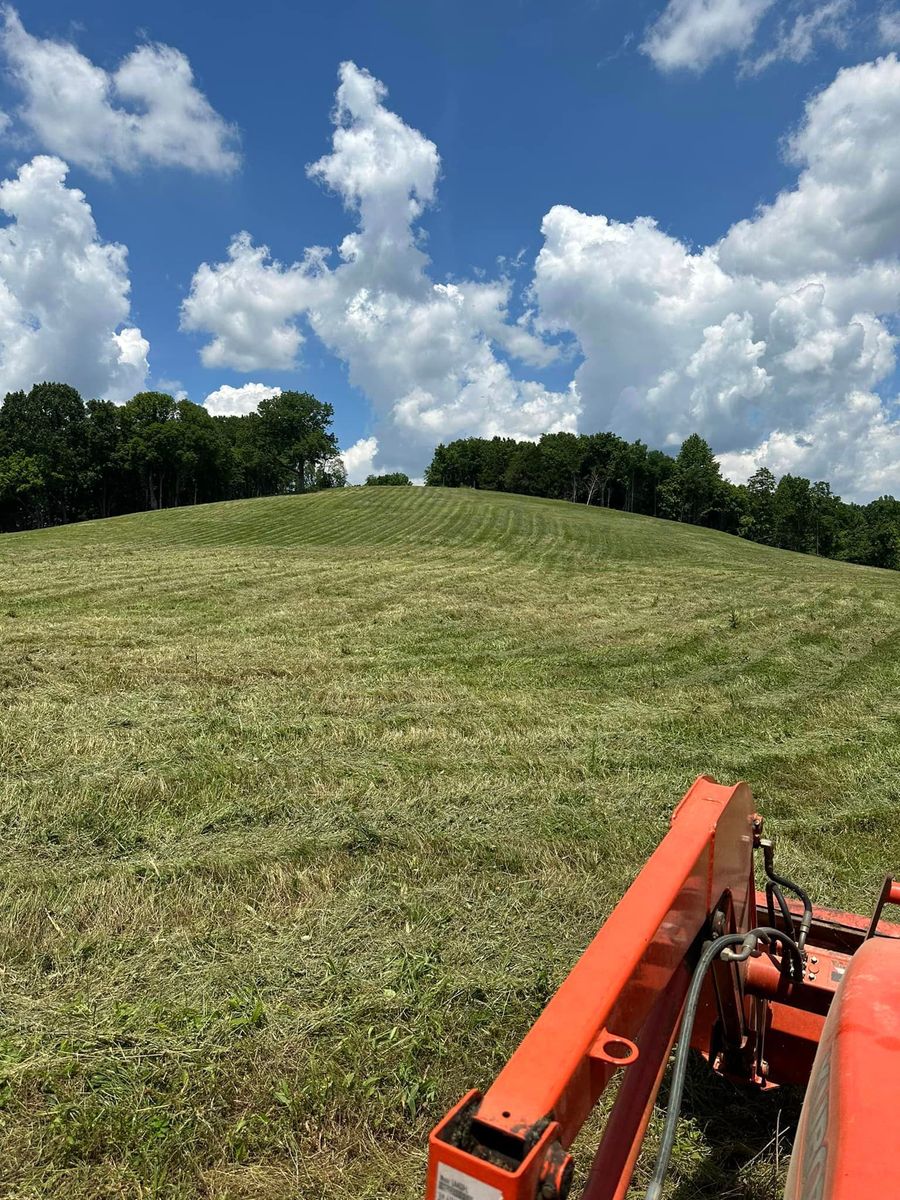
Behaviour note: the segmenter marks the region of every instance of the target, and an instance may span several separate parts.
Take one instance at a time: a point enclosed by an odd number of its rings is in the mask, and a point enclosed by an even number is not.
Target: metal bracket
[[[892,875],[887,875],[884,879],[879,897],[865,939],[868,940],[876,936],[877,926],[880,920],[884,906],[889,903],[895,905],[900,905],[900,883],[896,882]]]

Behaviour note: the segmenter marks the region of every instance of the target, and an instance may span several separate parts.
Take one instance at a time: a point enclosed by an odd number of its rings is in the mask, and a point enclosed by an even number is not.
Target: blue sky
[[[402,466],[419,473],[435,441],[466,432],[536,436],[544,428],[607,428],[673,448],[694,426],[708,436],[735,478],[760,463],[835,477],[846,494],[900,490],[894,358],[900,187],[881,197],[889,215],[875,242],[851,236],[837,257],[825,222],[817,240],[790,235],[792,194],[818,214],[836,171],[846,171],[834,220],[870,228],[873,220],[851,188],[895,157],[891,131],[864,164],[830,161],[828,124],[847,116],[850,142],[863,147],[894,118],[895,77],[880,67],[900,30],[894,6],[839,0],[816,4],[746,0],[481,2],[434,0],[304,5],[188,5],[161,0],[145,8],[89,1],[18,6],[19,34],[7,35],[5,178],[10,179],[37,154],[55,155],[70,169],[52,188],[83,191],[96,223],[93,246],[126,246],[126,265],[105,262],[103,316],[79,337],[39,337],[66,319],[27,277],[25,232],[0,251],[0,272],[17,304],[17,324],[4,336],[0,305],[0,369],[5,387],[29,385],[28,370],[49,369],[121,400],[130,386],[178,385],[199,402],[224,385],[304,388],[333,403],[342,447],[359,443],[358,468]],[[138,47],[157,43],[181,52],[207,105],[210,164],[198,170],[191,149],[162,151],[149,142],[91,160],[80,128],[61,133],[48,78],[33,68],[50,41],[111,76]],[[406,128],[409,155],[384,169],[424,191],[412,220],[364,225],[365,205],[404,207],[389,178],[357,191],[331,138],[339,64],[349,60],[358,67],[346,95],[371,76],[387,88],[345,105],[343,123],[370,141]],[[302,338],[294,353],[240,350],[218,318],[226,287],[253,297],[235,320],[264,323],[268,295],[286,287],[293,298],[271,320]],[[312,246],[335,250],[361,224],[367,266],[332,275],[318,290],[285,272]],[[105,377],[71,348],[135,326],[150,349]],[[232,278],[222,271],[232,237],[243,230],[272,253]],[[359,290],[388,299],[353,342],[343,319]],[[427,343],[405,357],[404,326],[420,315],[445,356],[430,362]],[[210,289],[183,330],[181,310],[201,263],[213,268]],[[26,228],[32,192],[51,189],[48,175],[5,205],[8,225]],[[427,289],[458,282],[457,316],[432,308]],[[748,232],[728,233],[782,193],[786,210]],[[707,281],[709,249],[721,240],[727,283]],[[877,73],[834,91],[839,70],[866,66]],[[308,177],[307,165],[331,155],[331,186]],[[479,286],[499,282],[503,293],[487,318]],[[147,104],[112,92],[105,102],[121,114]],[[847,440],[872,450],[848,467]],[[205,366],[200,351],[218,336],[222,347]],[[530,340],[521,354],[500,325]],[[791,131],[800,132],[800,149],[785,149]],[[371,338],[390,349],[376,363]],[[655,220],[655,231],[633,224],[639,216]]]

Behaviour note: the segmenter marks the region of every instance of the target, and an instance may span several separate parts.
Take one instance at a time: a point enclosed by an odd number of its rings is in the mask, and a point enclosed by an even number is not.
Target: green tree
[[[33,523],[39,525],[69,520],[80,515],[80,504],[84,490],[84,472],[86,464],[85,409],[80,395],[73,387],[60,383],[45,382],[32,387],[28,393],[21,391],[7,394],[0,411],[0,439],[10,450],[35,459],[44,485],[39,493],[33,493],[31,499]]]
[[[775,490],[773,501],[774,543],[781,548],[808,553],[814,549],[814,531],[813,504],[809,479],[786,474],[779,482]]]
[[[425,485],[433,487],[454,486],[448,480],[450,473],[450,459],[447,447],[442,442],[436,446],[431,461],[426,468],[424,475]]]
[[[35,507],[44,493],[45,484],[40,461],[36,458],[17,450],[0,458],[0,526],[8,532],[32,526]]]
[[[717,513],[716,527],[723,531],[736,535],[740,535],[747,522],[748,498],[745,486],[737,485],[723,479],[721,483],[721,490]]]
[[[746,485],[747,497],[747,505],[744,523],[739,532],[749,539],[766,544],[772,544],[774,536],[774,499],[777,483],[774,474],[767,467],[760,467],[748,480]]]
[[[866,557],[854,561],[864,561],[874,566],[893,569],[900,569],[900,503],[891,496],[883,496],[871,502],[863,510],[868,536],[868,544],[866,548]]]
[[[85,440],[86,452],[84,482],[91,499],[91,516],[107,517],[114,511],[130,508],[131,497],[126,494],[126,484],[121,471],[122,424],[120,407],[108,401],[92,399],[85,404],[86,419]]]
[[[596,503],[605,507],[609,502],[609,488],[614,469],[617,451],[622,442],[616,435],[607,432],[585,435],[582,440],[583,455],[580,468],[582,483],[582,490],[587,506]]]
[[[412,486],[412,481],[408,475],[403,472],[391,472],[378,475],[372,474],[368,475],[365,481],[365,486]]]
[[[816,481],[810,487],[813,551],[816,555],[831,556],[836,539],[838,524],[838,512],[841,506],[840,498],[833,494],[829,483],[825,481]]]
[[[647,466],[647,446],[639,440],[630,443],[620,440],[613,450],[610,466],[610,478],[618,493],[621,502],[615,506],[621,507],[626,511],[635,511],[636,497],[643,487]]]
[[[875,542],[874,531],[868,518],[867,510],[857,504],[845,504],[841,507],[832,555],[840,560],[875,566],[892,566],[890,561],[880,561]],[[893,557],[889,538],[885,547],[889,560]]]
[[[660,502],[660,492],[665,490],[674,473],[675,465],[673,458],[669,455],[659,450],[652,450],[647,453],[645,484],[645,489],[642,506],[637,510],[653,516],[661,515]]]
[[[347,486],[347,473],[343,460],[338,453],[330,458],[325,459],[316,466],[315,484],[316,490],[325,490],[333,488],[343,487]]]
[[[278,493],[282,490],[283,472],[280,463],[273,460],[263,439],[261,422],[258,414],[254,412],[244,415],[216,416],[214,419],[229,447],[231,468],[227,494],[230,498],[253,497]]]
[[[177,474],[177,436],[173,429],[176,413],[176,402],[172,396],[161,392],[149,391],[137,394],[123,406],[121,417],[123,435],[120,454],[124,466],[131,471],[140,482],[143,499],[142,507],[156,509],[164,506],[166,483],[173,492]]]
[[[426,472],[426,485],[430,486],[478,488],[482,486],[484,464],[489,443],[483,439],[473,438],[455,440],[447,444],[441,444],[437,447],[431,463]]]
[[[304,392],[286,391],[262,401],[258,408],[258,431],[261,444],[279,469],[281,490],[300,493],[315,489],[317,473],[322,463],[338,455],[339,449],[336,436],[331,432],[333,409],[330,404],[318,401],[312,394]]]
[[[173,445],[176,474],[173,502],[193,504],[228,496],[232,474],[232,449],[222,427],[205,407],[183,399],[175,405],[175,423],[168,431]]]
[[[573,503],[577,501],[582,484],[582,466],[583,449],[580,438],[576,434],[568,432],[558,432],[544,435],[539,440],[542,482],[542,495],[552,498],[569,500]]]
[[[542,457],[540,447],[535,443],[526,441],[518,444],[515,450],[510,457],[503,479],[503,490],[526,495],[542,495]]]
[[[518,447],[518,443],[512,438],[495,437],[488,439],[470,439],[470,448],[469,452],[477,463],[477,487],[489,490],[504,490],[504,482],[509,464]]]
[[[675,460],[675,467],[670,483],[670,502],[679,520],[694,524],[710,524],[714,515],[721,507],[724,496],[723,485],[719,465],[709,445],[700,435],[695,433],[686,438]]]
[[[545,433],[537,444],[505,438],[465,438],[438,445],[424,476],[428,486],[483,487],[554,498],[565,498],[710,526],[764,543],[874,565],[900,567],[900,503],[886,496],[866,507],[843,503],[825,481],[814,482],[788,475],[779,482],[768,468],[759,468],[745,485],[735,485],[724,479],[710,445],[697,433],[685,439],[676,459],[660,450],[650,450],[639,440],[629,444],[611,432],[589,434]]]

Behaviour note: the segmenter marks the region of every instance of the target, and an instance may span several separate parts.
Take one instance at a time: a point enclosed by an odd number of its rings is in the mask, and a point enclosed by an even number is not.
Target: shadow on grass
[[[803,1100],[803,1089],[783,1088],[766,1093],[733,1084],[710,1071],[699,1055],[692,1055],[686,1084],[675,1156],[678,1164],[678,1182],[668,1194],[671,1200],[773,1200],[783,1194],[786,1169]],[[663,1108],[668,1102],[664,1092],[659,1099]]]

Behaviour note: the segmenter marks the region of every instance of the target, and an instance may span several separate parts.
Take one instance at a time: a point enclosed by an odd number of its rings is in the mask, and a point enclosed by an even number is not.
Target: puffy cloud
[[[558,205],[547,213],[529,301],[533,308],[515,320],[509,279],[435,281],[421,243],[420,218],[435,197],[440,161],[432,143],[385,108],[384,87],[352,64],[342,66],[331,152],[310,167],[310,175],[333,189],[357,221],[336,254],[314,246],[292,265],[278,263],[245,233],[234,239],[226,262],[199,267],[183,311],[183,325],[212,335],[203,352],[206,363],[256,369],[293,365],[308,328],[348,367],[349,380],[374,401],[377,435],[352,448],[358,476],[370,471],[379,444],[398,465],[416,472],[438,439],[470,434],[536,437],[549,429],[610,429],[670,447],[699,429],[734,472],[766,458],[833,478],[851,495],[865,494],[900,476],[898,434],[891,408],[877,395],[896,365],[891,319],[900,309],[900,66],[892,55],[842,72],[811,100],[787,150],[798,171],[796,183],[708,247],[690,248],[645,216],[623,223]],[[552,336],[573,337],[582,356],[570,386],[558,391],[513,372],[511,359],[540,369],[559,355]],[[840,434],[842,419],[853,436]]]
[[[223,385],[207,395],[204,404],[213,415],[242,415],[256,410],[261,401],[281,394],[282,389],[277,386],[271,387],[257,382],[249,382],[238,387]]]
[[[790,143],[790,153],[800,169],[796,185],[728,232],[717,244],[695,251],[663,232],[647,217],[623,224],[558,205],[543,220],[544,244],[536,264],[534,291],[547,330],[575,334],[585,357],[575,376],[587,427],[604,427],[674,445],[695,428],[709,438],[732,472],[766,461],[775,469],[809,470],[840,483],[850,495],[877,492],[893,478],[893,491],[900,485],[900,438],[891,410],[875,392],[893,372],[895,339],[887,322],[900,308],[900,65],[891,56],[844,71],[807,105],[804,121]]]
[[[85,395],[123,400],[141,388],[147,375],[149,344],[138,329],[124,325],[129,315],[129,282],[125,246],[101,242],[86,198],[80,190],[66,187],[67,165],[55,157],[39,156],[20,168],[16,177],[0,182],[0,210],[9,220],[0,230],[0,393],[30,387],[35,380],[60,379],[72,383]]]
[[[894,53],[876,61],[841,70],[831,85],[808,102],[803,123],[788,144],[790,159],[802,169],[796,188],[783,192],[752,218],[734,225],[720,246],[719,259],[728,270],[750,272],[769,279],[789,279],[804,271],[844,272],[858,262],[868,264],[896,258],[900,235],[900,65]]]
[[[34,37],[26,31],[14,7],[5,7],[0,42],[12,78],[23,94],[19,117],[45,149],[98,174],[107,175],[113,167],[132,171],[143,165],[180,166],[199,172],[228,173],[237,167],[236,131],[217,113],[195,83],[189,61],[180,51],[165,45],[147,44],[137,47],[112,74],[93,64],[73,44]]]
[[[351,484],[359,484],[364,482],[368,474],[372,473],[374,460],[378,450],[378,441],[376,437],[371,436],[364,439],[360,439],[343,452],[341,456],[347,472],[348,480]]]
[[[703,71],[715,59],[728,53],[745,51],[750,45],[765,14],[772,6],[775,0],[669,0],[667,6],[647,31],[641,48],[660,70],[688,69],[697,72]]]
[[[201,351],[204,364],[249,370],[293,366],[304,336],[297,321],[303,318],[323,343],[348,366],[350,381],[374,402],[381,430],[389,431],[393,458],[415,470],[438,438],[464,433],[535,437],[548,429],[574,428],[580,406],[576,391],[552,392],[537,382],[518,379],[510,367],[508,355],[535,366],[547,365],[556,352],[533,332],[531,315],[510,319],[510,280],[434,282],[417,223],[435,196],[440,160],[434,144],[385,107],[385,86],[350,62],[340,68],[331,152],[308,167],[309,175],[335,192],[358,224],[341,242],[336,266],[322,247],[309,248],[300,261],[288,266],[271,260],[266,247],[255,245],[246,233],[233,240],[226,263],[200,265],[182,310],[182,327],[214,335]]]
[[[742,482],[760,466],[766,465],[777,474],[791,473],[829,481],[837,493],[852,497],[860,492],[860,484],[864,485],[865,499],[896,491],[900,474],[900,421],[891,416],[880,397],[868,392],[850,392],[840,406],[818,410],[804,428],[791,431],[775,429],[752,451],[719,455],[723,472],[734,481]]]
[[[332,152],[309,166],[307,173],[339,194],[348,210],[359,213],[363,234],[371,249],[410,245],[413,225],[434,197],[440,161],[436,146],[383,105],[388,89],[370,74],[348,61],[340,67],[340,81],[336,96]],[[346,259],[365,252],[354,235],[341,251]]]
[[[744,423],[772,385],[772,378],[760,363],[766,351],[766,341],[753,341],[752,320],[749,313],[738,314],[731,311],[720,323],[703,328],[701,344],[687,360],[681,372],[673,368],[665,370],[647,393],[647,410],[656,430],[666,431],[662,440],[677,445],[693,430],[700,429],[718,441],[718,432]],[[672,415],[681,407],[681,427],[672,424]]]
[[[268,247],[254,246],[248,233],[242,232],[233,238],[228,250],[228,261],[215,265],[201,264],[193,277],[190,293],[183,305],[181,325],[184,330],[211,332],[214,338],[201,350],[201,359],[206,367],[229,367],[243,371],[271,368],[289,369],[294,366],[303,337],[294,320],[312,299],[311,274],[309,264],[298,264],[286,269],[278,261],[270,261]]]

